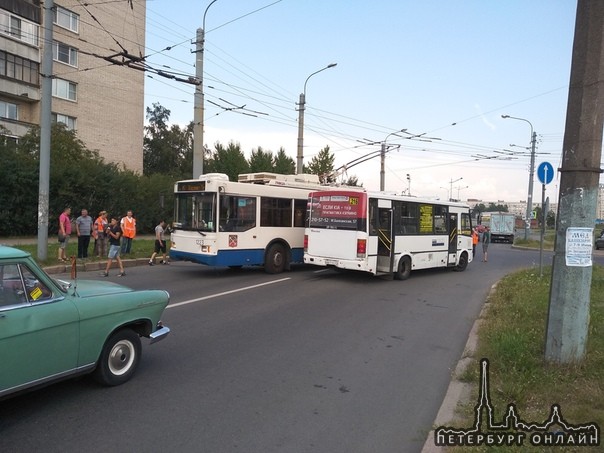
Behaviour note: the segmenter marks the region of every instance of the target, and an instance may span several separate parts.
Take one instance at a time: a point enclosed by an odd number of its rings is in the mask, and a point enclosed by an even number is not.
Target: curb
[[[80,262],[75,265],[78,272],[99,271],[104,270],[107,264],[107,260],[102,261],[88,262]],[[45,272],[49,274],[49,275],[67,273],[71,271],[71,264],[59,264],[46,267],[43,268]],[[124,268],[144,265],[148,265],[149,261],[149,258],[137,258],[133,259],[122,259],[122,261]]]
[[[452,377],[445,396],[422,449],[421,453],[438,453],[447,452],[446,447],[442,447],[434,445],[434,427],[447,426],[456,421],[456,416],[457,408],[463,403],[469,401],[473,390],[474,385],[460,381],[460,378],[470,366],[474,367],[477,366],[477,361],[474,357],[478,342],[478,331],[490,307],[490,296],[497,287],[497,282],[491,287],[478,317],[475,321],[472,327],[461,357],[452,373]]]

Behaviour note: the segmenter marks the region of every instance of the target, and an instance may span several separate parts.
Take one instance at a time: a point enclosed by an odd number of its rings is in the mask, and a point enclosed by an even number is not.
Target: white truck
[[[490,228],[491,236],[491,242],[506,242],[513,243],[514,239],[515,223],[515,215],[510,213],[500,212],[489,212],[482,214],[480,223],[484,226],[488,226]]]

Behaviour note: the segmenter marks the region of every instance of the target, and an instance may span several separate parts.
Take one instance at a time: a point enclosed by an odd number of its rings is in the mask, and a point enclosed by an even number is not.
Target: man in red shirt
[[[71,218],[70,220],[71,208],[67,206],[62,213],[59,218],[59,246],[58,257],[59,261],[67,262],[66,252],[65,251],[68,244],[71,231]]]

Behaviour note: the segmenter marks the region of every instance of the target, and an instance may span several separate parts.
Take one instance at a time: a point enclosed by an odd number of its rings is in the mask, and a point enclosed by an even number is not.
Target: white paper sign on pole
[[[565,257],[567,266],[584,267],[592,266],[593,233],[593,228],[581,227],[569,227],[566,232],[566,253]]]

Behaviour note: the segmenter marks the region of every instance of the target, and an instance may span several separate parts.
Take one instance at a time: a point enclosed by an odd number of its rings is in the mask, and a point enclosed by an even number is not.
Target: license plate
[[[338,262],[337,260],[330,259],[326,259],[326,265],[331,265],[335,266],[339,263]]]

